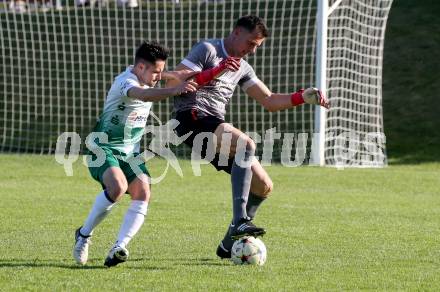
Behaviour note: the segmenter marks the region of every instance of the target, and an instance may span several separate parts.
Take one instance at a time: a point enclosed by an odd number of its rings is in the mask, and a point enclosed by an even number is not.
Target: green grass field
[[[216,258],[215,249],[230,220],[231,206],[229,177],[206,166],[201,177],[193,176],[189,161],[180,161],[184,174],[181,179],[172,170],[163,182],[153,187],[153,195],[145,226],[129,246],[131,257],[129,262],[112,269],[104,268],[103,261],[114,240],[129,201],[126,197],[96,230],[90,252],[90,263],[84,267],[76,266],[71,255],[74,230],[83,222],[100,187],[90,178],[87,169],[79,162],[75,164],[74,177],[67,177],[53,156],[9,155],[0,154],[0,248],[0,291],[23,290],[68,291],[201,290],[205,291],[258,290],[276,291],[309,290],[421,290],[440,291],[440,241],[440,178],[439,133],[438,102],[440,62],[435,57],[440,41],[438,12],[440,7],[439,0],[394,0],[387,27],[384,55],[383,98],[384,123],[390,167],[382,169],[285,168],[278,165],[266,168],[276,184],[273,195],[262,207],[255,222],[267,228],[268,233],[263,239],[268,249],[268,262],[262,267],[238,266]],[[153,175],[161,173],[165,166],[163,160],[155,160],[149,165]],[[35,130],[36,140],[41,135]]]
[[[73,177],[67,177],[52,156],[0,155],[1,226],[0,290],[43,290],[47,291],[76,290],[205,290],[306,290],[347,290],[368,289],[391,290],[440,290],[438,268],[440,264],[439,222],[440,200],[438,195],[440,163],[411,166],[392,166],[382,169],[338,169],[309,167],[291,168],[272,166],[267,168],[275,183],[274,194],[260,210],[255,222],[266,227],[269,232],[263,239],[268,249],[268,261],[263,267],[239,266],[216,258],[215,249],[230,219],[230,200],[229,177],[208,167],[203,168],[201,177],[193,176],[189,161],[180,161],[184,174],[183,180],[172,171],[160,185],[153,186],[153,196],[145,225],[130,245],[131,259],[127,263],[111,269],[103,268],[104,257],[114,240],[129,201],[127,197],[96,230],[90,252],[91,261],[84,267],[76,266],[71,255],[74,229],[80,225],[89,211],[100,186],[89,177],[86,167],[79,163],[75,164]],[[155,160],[150,165],[153,174],[158,174],[165,168],[165,160]]]

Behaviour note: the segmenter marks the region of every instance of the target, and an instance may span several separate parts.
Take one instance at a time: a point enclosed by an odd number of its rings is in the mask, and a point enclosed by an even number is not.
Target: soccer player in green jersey
[[[93,230],[108,214],[117,201],[126,193],[130,194],[132,200],[119,231],[116,242],[109,252],[104,264],[109,267],[125,261],[128,257],[127,245],[143,224],[147,211],[150,195],[149,174],[144,162],[138,158],[137,172],[130,165],[131,161],[139,155],[139,144],[143,134],[152,103],[172,96],[195,91],[197,84],[191,81],[180,81],[187,79],[191,74],[181,76],[175,72],[163,72],[166,60],[169,54],[167,49],[156,43],[144,42],[136,51],[134,65],[130,66],[115,78],[106,98],[103,111],[93,132],[102,134],[93,143],[92,153],[88,158],[90,172],[93,178],[102,184],[104,190],[97,195],[95,202],[87,218],[82,226],[76,230],[73,256],[77,263],[84,265],[88,258],[88,248]],[[175,86],[170,88],[153,88],[161,78],[179,80]]]

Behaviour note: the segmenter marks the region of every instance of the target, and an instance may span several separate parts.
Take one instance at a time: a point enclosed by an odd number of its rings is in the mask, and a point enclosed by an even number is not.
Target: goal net
[[[111,2],[92,1],[92,5],[78,7],[73,1],[56,1],[57,5],[46,5],[42,8],[27,0],[17,9],[17,2],[4,6],[0,13],[1,30],[0,39],[2,67],[0,71],[0,88],[2,95],[0,102],[0,152],[54,153],[58,136],[64,132],[78,132],[84,148],[86,135],[91,131],[102,108],[105,97],[114,77],[132,63],[135,48],[144,40],[156,40],[172,49],[172,53],[166,68],[171,70],[184,58],[194,43],[201,39],[225,37],[231,30],[236,19],[247,14],[255,14],[265,19],[271,34],[256,54],[247,58],[259,77],[274,92],[286,93],[316,85],[317,4],[319,0],[272,0],[234,1],[230,0],[192,1],[157,1],[145,0],[133,8]],[[383,134],[381,80],[385,25],[392,0],[330,0],[327,32],[326,91],[333,106],[326,114],[324,151],[326,164],[340,166],[382,166],[386,164],[385,139]],[[315,128],[315,107],[307,105],[274,113],[268,112],[237,88],[229,106],[226,120],[242,130],[258,134],[256,140],[262,158],[269,156],[287,165],[296,158],[296,164],[309,163]],[[171,117],[173,98],[154,104],[152,110],[156,119],[150,118],[150,123],[167,122]],[[180,154],[187,154],[190,150],[182,146],[175,149]],[[281,156],[289,152],[290,162]]]

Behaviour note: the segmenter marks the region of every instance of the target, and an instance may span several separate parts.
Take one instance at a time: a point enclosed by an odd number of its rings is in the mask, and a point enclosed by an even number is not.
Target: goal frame
[[[329,40],[328,36],[329,32],[329,19],[332,14],[341,4],[345,0],[335,0],[330,6],[331,0],[317,0],[316,26],[317,26],[315,61],[316,87],[320,89],[327,97],[329,93],[328,82],[328,44]],[[310,165],[325,166],[326,164],[326,158],[325,154],[326,150],[327,129],[328,115],[327,117],[328,110],[318,105],[314,108],[314,134],[312,140],[310,160]],[[384,39],[384,34],[381,35]]]

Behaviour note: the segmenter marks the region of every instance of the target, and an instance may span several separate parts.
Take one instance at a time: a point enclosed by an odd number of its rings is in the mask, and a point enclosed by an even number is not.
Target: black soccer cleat
[[[222,242],[218,245],[216,253],[218,257],[220,257],[222,259],[230,259],[231,257],[231,250],[226,249],[223,244],[223,242]]]
[[[115,246],[110,250],[109,254],[105,260],[104,265],[108,267],[112,267],[124,262],[128,259],[129,253],[127,249],[123,247]]]
[[[251,236],[255,237],[263,235],[267,232],[264,230],[266,229],[255,226],[250,219],[248,219],[242,218],[237,224],[233,225],[231,225],[231,238],[235,240],[245,236]]]

